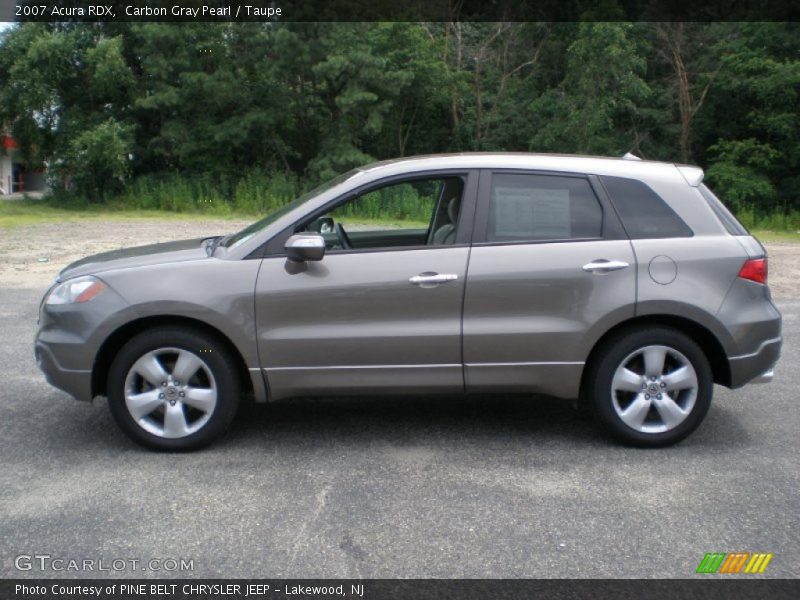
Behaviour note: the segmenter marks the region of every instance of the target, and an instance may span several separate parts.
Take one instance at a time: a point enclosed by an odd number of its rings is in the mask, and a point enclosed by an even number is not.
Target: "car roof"
[[[476,168],[495,169],[529,169],[546,171],[567,172],[640,178],[659,177],[675,178],[690,173],[698,174],[702,180],[702,171],[699,167],[672,163],[626,158],[556,154],[473,152],[469,153],[437,154],[400,158],[373,163],[359,168],[364,173],[388,175],[404,173],[416,169],[423,170]]]

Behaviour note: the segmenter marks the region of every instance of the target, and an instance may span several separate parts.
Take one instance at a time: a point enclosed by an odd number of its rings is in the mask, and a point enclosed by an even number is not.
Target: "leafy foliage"
[[[646,63],[631,35],[633,25],[621,23],[581,23],[576,39],[567,49],[567,60],[564,78],[558,86],[547,91],[533,102],[532,108],[540,125],[532,140],[532,149],[559,152],[619,155],[633,149],[633,129],[639,108],[648,100],[651,90],[643,79]]]
[[[128,156],[131,145],[130,128],[117,122],[112,118],[81,132],[71,140],[62,160],[56,163],[53,173],[63,181],[88,195],[91,200],[98,201],[103,199],[108,193],[121,191],[128,172]]]
[[[143,207],[269,211],[309,186],[365,162],[412,154],[476,150],[561,152],[618,155],[631,150],[648,158],[701,164],[707,171],[707,178],[725,200],[759,219],[776,207],[787,215],[800,209],[800,101],[800,34],[797,23],[453,23],[101,23],[21,24],[0,36],[0,124],[20,141],[23,160],[35,167],[46,161],[58,189],[96,201],[115,197]]]

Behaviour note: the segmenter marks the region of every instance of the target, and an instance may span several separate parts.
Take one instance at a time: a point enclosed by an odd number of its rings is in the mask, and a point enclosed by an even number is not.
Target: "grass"
[[[0,201],[0,228],[9,228],[50,223],[83,221],[84,220],[112,220],[157,219],[194,220],[214,218],[221,216],[203,213],[183,213],[159,210],[143,210],[123,208],[114,206],[67,208],[58,208],[39,201],[13,200]]]
[[[185,221],[204,219],[238,219],[252,221],[270,213],[301,193],[309,184],[292,175],[248,171],[237,181],[225,183],[210,179],[183,177],[179,175],[141,177],[131,182],[125,192],[103,204],[94,205],[70,194],[42,199],[0,200],[0,229],[45,223],[70,222],[85,220],[105,220],[168,219]],[[337,220],[361,229],[376,228],[425,228],[430,210],[420,197],[431,197],[431,192],[403,184],[368,194],[333,215]],[[736,209],[737,218],[762,242],[800,243],[800,211],[783,206],[767,211],[757,211],[754,206],[744,205]]]
[[[379,229],[392,229],[396,228],[415,229],[427,229],[429,225],[428,221],[417,220],[413,219],[381,218],[347,217],[335,220],[344,226],[346,231],[351,227],[356,228],[362,228],[371,227]]]
[[[798,241],[800,232],[800,211],[783,206],[776,206],[769,210],[758,211],[752,205],[742,205],[735,212],[738,219],[747,229],[759,237],[773,241]]]
[[[224,180],[207,177],[189,177],[173,174],[141,176],[130,182],[124,191],[101,204],[92,204],[79,194],[61,191],[39,200],[0,201],[0,228],[51,222],[87,219],[145,219],[152,218],[183,219],[214,218],[255,220],[273,212],[301,194],[311,183],[292,175],[279,172],[269,173],[252,170],[246,172],[237,180]],[[411,185],[395,186],[364,196],[358,200],[358,206],[349,205],[338,215],[342,220],[380,227],[425,227],[429,212],[419,198],[418,191]]]
[[[92,220],[179,220],[183,221],[216,219],[253,221],[262,216],[239,212],[201,211],[183,212],[149,209],[132,209],[116,204],[89,207],[85,205],[81,205],[65,208],[55,207],[45,201],[37,200],[0,200],[0,229],[43,224]],[[424,221],[408,220],[393,218],[350,218],[345,219],[345,227],[349,220],[353,226],[381,228],[427,228],[428,223]]]

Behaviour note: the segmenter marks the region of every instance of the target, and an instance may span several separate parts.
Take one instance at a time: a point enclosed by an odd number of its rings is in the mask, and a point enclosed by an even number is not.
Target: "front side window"
[[[233,235],[225,241],[224,245],[229,248],[233,248],[243,243],[254,236],[286,214],[290,212],[304,203],[322,193],[344,182],[360,173],[359,169],[354,169],[335,178],[305,193],[299,197],[258,221],[253,223],[244,229]]]
[[[453,245],[455,237],[464,189],[464,180],[460,177],[439,177],[398,182],[371,189],[337,206],[317,219],[300,227],[299,231],[322,233],[330,249],[352,250],[417,246],[430,246]]]
[[[544,175],[509,174],[495,174],[492,179],[489,207],[487,241],[494,242],[537,241],[599,238],[602,234],[602,209],[588,181],[582,178]]]

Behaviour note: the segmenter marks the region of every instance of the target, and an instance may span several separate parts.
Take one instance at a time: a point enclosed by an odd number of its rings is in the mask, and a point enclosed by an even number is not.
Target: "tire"
[[[241,384],[239,380],[237,364],[223,343],[213,336],[186,327],[167,327],[143,331],[127,342],[118,353],[109,370],[107,384],[109,408],[120,428],[133,440],[146,448],[164,451],[190,451],[208,445],[226,431],[235,416],[239,404]]]
[[[713,379],[708,360],[701,348],[690,338],[677,330],[665,327],[642,328],[624,330],[602,344],[588,368],[584,391],[594,413],[598,419],[613,436],[625,443],[641,447],[661,447],[674,444],[685,438],[699,426],[709,409],[713,393]]]

